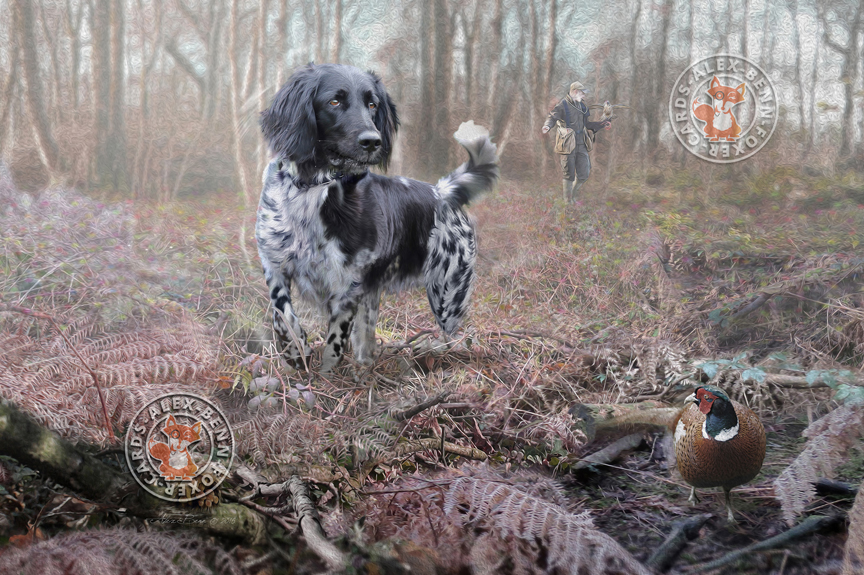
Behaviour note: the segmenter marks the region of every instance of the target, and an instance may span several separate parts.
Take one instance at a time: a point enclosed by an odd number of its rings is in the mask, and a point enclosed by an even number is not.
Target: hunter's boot
[[[571,197],[571,192],[573,188],[574,182],[563,178],[563,192],[565,203],[571,203],[570,195]]]
[[[577,195],[580,188],[585,184],[586,180],[576,180],[570,194],[570,202],[575,202],[578,196]]]

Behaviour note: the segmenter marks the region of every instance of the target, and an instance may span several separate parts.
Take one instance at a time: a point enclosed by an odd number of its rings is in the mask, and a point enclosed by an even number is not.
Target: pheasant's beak
[[[696,396],[695,392],[689,395],[685,400],[685,405],[688,403],[692,403],[698,405],[699,401]]]

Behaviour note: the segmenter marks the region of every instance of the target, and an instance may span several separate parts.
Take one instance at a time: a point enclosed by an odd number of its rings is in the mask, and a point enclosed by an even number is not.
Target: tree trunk
[[[4,158],[4,149],[7,138],[11,140],[12,126],[12,108],[13,108],[15,88],[18,81],[19,55],[19,51],[17,45],[13,42],[10,48],[11,54],[11,62],[10,71],[2,93],[2,111],[0,111],[0,159]]]
[[[432,8],[431,2],[421,2],[420,11],[420,77],[420,103],[418,116],[414,122],[416,126],[414,152],[417,157],[426,157],[428,152],[424,147],[433,134],[434,124],[434,117],[432,111],[434,107],[434,77],[432,69],[432,47],[434,42]],[[423,171],[421,175],[425,178],[429,172]]]
[[[433,174],[443,174],[449,165],[450,133],[450,121],[448,104],[452,83],[452,38],[450,32],[450,20],[447,0],[434,0],[434,39],[433,76],[435,81],[434,86],[434,102],[432,112],[434,119],[434,137],[430,152],[432,162]]]
[[[465,28],[466,43],[465,48],[465,71],[465,106],[469,117],[473,118],[475,116],[473,108],[475,101],[473,97],[473,90],[475,89],[474,66],[477,53],[477,42],[480,26],[480,17],[482,13],[480,9],[480,0],[475,0],[473,17],[469,30],[468,27],[467,18],[463,18],[463,24]]]
[[[636,57],[636,47],[639,21],[642,5],[642,0],[635,0],[635,10],[630,30],[630,61],[631,67],[630,90],[630,98],[629,107],[632,121],[631,136],[628,142],[628,148],[631,152],[637,148],[641,131],[641,127],[638,120],[637,105],[639,101],[637,88],[639,73],[639,67]]]
[[[759,64],[764,67],[768,50],[767,43],[770,35],[773,35],[769,24],[771,15],[770,13],[772,5],[772,0],[766,0],[763,15],[762,37],[760,44]]]
[[[648,134],[647,138],[649,153],[655,159],[659,149],[659,135],[661,124],[660,118],[664,116],[669,95],[662,93],[665,88],[666,57],[669,41],[669,33],[672,10],[672,0],[665,0],[660,10],[662,16],[661,25],[661,38],[658,56],[656,61],[654,81],[654,92],[653,101],[649,108],[649,113],[646,118],[648,125]]]
[[[111,65],[110,104],[111,108],[110,129],[108,137],[108,144],[111,155],[112,180],[114,189],[127,188],[126,134],[125,129],[125,60],[124,56],[125,40],[125,0],[112,0],[111,5]]]
[[[495,0],[493,15],[489,31],[489,35],[487,36],[489,49],[489,74],[490,79],[487,86],[486,103],[485,109],[491,112],[489,122],[495,114],[495,105],[500,102],[500,91],[501,87],[500,82],[500,72],[502,56],[502,40],[503,0]]]
[[[841,145],[839,153],[840,157],[848,157],[854,151],[852,139],[854,131],[853,121],[854,117],[854,87],[856,79],[859,55],[858,42],[862,18],[862,3],[858,2],[856,8],[855,13],[849,21],[848,39],[846,45],[839,44],[830,37],[828,27],[822,6],[820,6],[819,15],[823,28],[823,40],[828,47],[841,55],[842,59],[839,78],[843,84],[844,100],[844,109],[841,124]]]
[[[13,6],[14,14],[14,28],[17,32],[17,43],[21,51],[23,78],[26,85],[25,100],[41,160],[52,178],[60,171],[60,157],[58,147],[51,132],[51,124],[46,112],[42,81],[39,72],[38,52],[35,40],[36,36],[34,12],[32,0],[14,0]]]
[[[804,132],[804,125],[805,109],[803,88],[801,74],[802,58],[802,53],[800,41],[800,24],[798,20],[799,6],[798,0],[789,0],[789,10],[794,22],[793,29],[793,45],[795,49],[794,79],[798,96],[798,113],[799,117],[798,128],[799,137],[803,136]]]
[[[330,56],[330,61],[334,63],[339,63],[341,60],[341,54],[343,38],[342,29],[343,0],[335,0],[333,23],[332,42]]]
[[[237,49],[237,40],[239,13],[239,0],[232,0],[229,29],[229,44],[228,48],[230,83],[230,101],[232,124],[231,137],[235,163],[235,170],[241,190],[241,195],[245,208],[249,208],[252,202],[243,157],[239,116],[240,94],[239,71]]]
[[[258,21],[259,31],[258,35],[259,41],[257,47],[258,52],[257,65],[257,78],[258,110],[264,110],[266,106],[267,65],[269,58],[267,47],[266,23],[269,6],[269,0],[259,0],[259,16]],[[262,174],[266,166],[268,154],[266,146],[263,138],[259,137],[257,140],[257,174]]]
[[[325,31],[324,14],[324,2],[315,2],[316,16],[316,34],[315,38],[316,42],[315,63],[323,63],[325,50],[324,47],[324,39],[326,35]]]
[[[59,40],[59,32],[52,32],[49,28],[48,18],[46,17],[44,9],[40,9],[40,22],[44,38],[47,45],[50,58],[53,81],[49,90],[50,98],[49,109],[53,111],[53,123],[58,124],[64,123],[63,103],[61,91],[62,86],[57,44]]]
[[[65,24],[70,38],[71,50],[71,67],[70,71],[71,79],[71,88],[73,109],[77,111],[80,103],[79,94],[79,76],[81,45],[80,33],[84,10],[84,4],[79,4],[77,12],[73,16],[73,11],[71,5],[70,0],[66,0]]]
[[[111,153],[109,145],[111,94],[111,48],[110,35],[111,13],[109,2],[105,1],[97,1],[92,4],[90,10],[92,42],[91,60],[92,79],[91,83],[93,95],[94,115],[94,132],[95,140],[94,145],[95,177],[96,181],[104,185],[111,177]]]
[[[213,120],[216,110],[220,84],[219,72],[220,58],[223,49],[220,45],[222,28],[222,23],[224,19],[223,8],[223,0],[210,0],[209,10],[210,20],[209,34],[207,40],[207,69],[205,73],[204,91],[204,117],[209,122]]]
[[[288,52],[288,16],[289,12],[288,7],[288,0],[280,0],[280,15],[278,21],[278,36],[279,40],[278,45],[279,46],[276,85],[277,90],[285,81],[286,77],[286,65],[285,58]]]
[[[553,95],[553,85],[554,63],[556,54],[557,44],[556,24],[557,22],[557,4],[556,0],[550,0],[549,9],[548,27],[547,31],[548,35],[545,58],[545,67],[543,81],[545,95],[548,97]]]
[[[818,79],[818,72],[821,47],[821,36],[820,36],[817,22],[817,29],[814,40],[815,46],[814,58],[809,86],[809,128],[808,126],[809,138],[805,152],[805,156],[809,154],[816,142],[815,113],[815,92]]]

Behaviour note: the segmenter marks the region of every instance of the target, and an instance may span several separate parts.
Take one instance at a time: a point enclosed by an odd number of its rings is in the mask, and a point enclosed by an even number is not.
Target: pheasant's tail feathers
[[[439,181],[436,187],[439,194],[442,199],[456,206],[461,206],[469,203],[481,194],[492,189],[499,176],[498,158],[496,145],[491,142],[485,129],[470,122],[463,124],[454,135],[459,143],[465,148],[469,155],[469,161],[463,164],[450,174]]]

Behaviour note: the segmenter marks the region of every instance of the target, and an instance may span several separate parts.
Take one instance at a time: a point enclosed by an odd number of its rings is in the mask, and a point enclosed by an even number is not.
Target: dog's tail
[[[467,204],[483,193],[492,189],[499,176],[498,160],[495,146],[485,134],[469,140],[456,138],[469,154],[469,160],[437,183],[436,188],[440,198],[444,201],[456,207]]]

